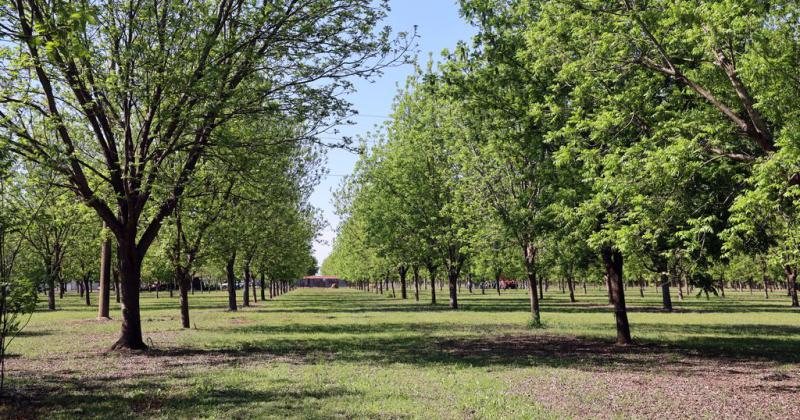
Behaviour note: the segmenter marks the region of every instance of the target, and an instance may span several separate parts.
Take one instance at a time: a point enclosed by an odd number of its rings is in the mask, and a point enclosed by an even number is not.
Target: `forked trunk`
[[[615,314],[617,333],[617,344],[631,344],[632,342],[626,308],[624,291],[623,276],[623,256],[621,252],[610,247],[604,247],[602,251],[603,260],[610,290],[610,295],[613,302]]]

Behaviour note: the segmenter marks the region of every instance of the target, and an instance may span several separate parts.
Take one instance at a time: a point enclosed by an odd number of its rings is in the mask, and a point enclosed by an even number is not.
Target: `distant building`
[[[312,287],[327,288],[334,287],[335,284],[338,287],[347,287],[347,282],[335,276],[307,276],[297,281],[297,287]]]

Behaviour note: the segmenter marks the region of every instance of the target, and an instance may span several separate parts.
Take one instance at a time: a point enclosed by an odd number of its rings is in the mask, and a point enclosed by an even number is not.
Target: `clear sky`
[[[426,62],[429,53],[433,53],[436,59],[444,49],[452,49],[459,40],[468,40],[474,33],[474,29],[461,19],[456,0],[390,0],[391,10],[387,19],[382,26],[388,25],[396,32],[402,31],[411,32],[417,24],[418,46],[417,53],[422,63]],[[406,79],[414,70],[408,65],[387,70],[380,79],[370,83],[365,82],[357,84],[358,90],[348,98],[360,115],[353,119],[357,124],[339,128],[341,135],[356,137],[369,131],[375,131],[376,124],[381,124],[391,111],[391,105],[398,88],[403,85]],[[333,193],[337,188],[343,176],[351,173],[357,158],[355,154],[341,150],[329,150],[328,155],[329,174],[316,189],[311,198],[311,203],[322,210],[329,226],[314,247],[314,253],[320,265],[330,252],[331,246],[339,220],[334,212]]]

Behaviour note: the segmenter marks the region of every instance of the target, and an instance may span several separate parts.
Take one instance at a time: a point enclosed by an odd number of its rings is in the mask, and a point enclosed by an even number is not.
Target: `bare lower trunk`
[[[243,296],[243,307],[250,307],[250,284],[251,276],[249,263],[245,265],[244,275]]]
[[[413,270],[414,283],[415,291],[415,301],[419,303],[419,267],[415,265],[414,265],[412,270]]]
[[[398,268],[399,278],[400,276],[401,294],[401,299],[405,300],[406,298],[407,300],[407,289],[406,280],[407,268],[404,264]]]
[[[236,252],[234,251],[227,260],[226,265],[226,272],[228,288],[228,297],[229,311],[236,311],[238,310],[236,298],[236,280],[234,270],[235,261],[236,257]]]
[[[797,284],[798,269],[794,266],[790,266],[786,265],[785,270],[787,281],[787,287],[789,291],[789,295],[791,296],[791,307],[800,307],[800,302],[798,301]]]
[[[662,272],[660,275],[661,286],[662,292],[662,298],[663,310],[671,312],[673,309],[671,298],[669,274]]]
[[[182,272],[179,278],[180,309],[182,328],[190,328],[189,304],[188,300],[190,281],[188,273]]]
[[[437,268],[436,266],[428,265],[427,268],[429,273],[431,289],[431,304],[436,304],[436,272]]]
[[[261,299],[262,301],[266,301],[265,284],[265,275],[263,271],[260,274],[260,287]]]
[[[110,319],[110,314],[109,309],[110,305],[111,261],[111,239],[105,239],[101,247],[99,287],[98,306],[98,319]]]
[[[458,309],[458,272],[453,270],[448,270],[449,303],[449,309]]]
[[[539,300],[540,295],[537,295],[537,279],[535,263],[537,250],[533,243],[528,243],[523,251],[524,255],[525,265],[529,282],[529,287],[530,307],[532,319],[532,324],[537,327],[541,325],[541,320]],[[538,286],[540,294],[541,292],[541,282]]]
[[[252,292],[253,300],[254,303],[258,301],[257,292],[257,288],[256,281],[255,277],[251,277]]]
[[[125,240],[118,243],[119,272],[120,276],[122,316],[122,324],[120,337],[111,349],[134,349],[141,350],[147,348],[142,338],[142,328],[140,314],[139,297],[141,281],[141,267],[142,259],[138,254],[134,240]]]
[[[501,295],[500,281],[502,272],[498,270],[496,270],[494,274],[496,290],[499,297],[500,293]]]
[[[52,274],[48,274],[48,278],[47,282],[48,288],[48,309],[52,311],[56,309],[55,298],[55,279]]]
[[[605,247],[602,251],[603,260],[610,290],[610,295],[613,302],[615,314],[617,333],[617,344],[631,344],[632,342],[626,308],[624,290],[623,267],[623,254],[617,250],[610,247]]]
[[[569,296],[570,302],[574,303],[576,302],[574,290],[574,280],[571,275],[567,277],[567,284],[569,292]]]
[[[91,280],[90,275],[86,275],[83,282],[85,291],[85,302],[86,306],[91,306],[90,294],[91,286]]]

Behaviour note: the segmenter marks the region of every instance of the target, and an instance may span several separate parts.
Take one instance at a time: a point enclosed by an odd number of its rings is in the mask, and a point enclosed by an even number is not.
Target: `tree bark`
[[[119,258],[117,258],[117,265],[113,270],[113,278],[115,285],[115,297],[116,303],[121,303],[120,277],[119,272]]]
[[[133,238],[118,238],[118,251],[121,292],[122,316],[122,324],[120,337],[111,349],[128,349],[143,350],[147,348],[142,338],[142,332],[139,297],[141,281],[141,271],[142,257],[140,256]]]
[[[184,270],[180,270],[178,280],[179,284],[180,306],[181,319],[182,327],[187,329],[190,328],[190,319],[188,298],[189,292],[189,285],[190,281],[189,277],[189,273]]]
[[[610,295],[613,302],[615,314],[617,333],[617,344],[631,344],[632,342],[626,308],[624,291],[623,266],[623,256],[621,252],[610,247],[604,247],[602,250],[602,255],[609,286],[610,290]]]
[[[86,306],[91,306],[90,296],[91,284],[91,274],[87,274],[85,277],[83,282],[85,291],[85,302]]]
[[[266,301],[265,284],[265,275],[263,271],[261,271],[260,274],[260,287],[261,299],[262,301]]]
[[[571,303],[575,303],[576,302],[574,290],[574,280],[571,275],[567,277],[567,284],[569,292],[569,298]]]
[[[536,327],[541,326],[541,319],[539,303],[540,296],[537,293],[537,279],[535,263],[537,250],[532,242],[528,242],[523,250],[526,270],[529,282],[529,287],[530,307],[532,318],[532,324]],[[539,284],[538,288],[541,294],[541,284]]]
[[[407,298],[407,292],[406,277],[408,269],[408,267],[404,265],[402,265],[398,268],[399,278],[400,276],[401,294],[401,299],[406,300]]]
[[[459,273],[457,269],[449,269],[448,272],[449,301],[449,309],[458,309],[458,277]]]
[[[436,275],[437,267],[428,263],[427,268],[428,272],[429,272],[431,288],[431,304],[436,304]]]
[[[787,288],[789,289],[789,293],[791,297],[791,307],[800,307],[800,303],[798,300],[797,286],[797,282],[798,270],[796,266],[791,266],[787,265],[784,269],[786,274],[787,282]]]
[[[250,307],[250,298],[249,294],[250,284],[250,275],[251,277],[250,268],[250,263],[245,264],[244,274],[243,297],[243,307]]]
[[[235,261],[236,257],[236,251],[233,251],[229,257],[226,263],[226,272],[228,287],[228,297],[229,311],[236,311],[238,310],[236,298],[236,280],[234,270]]]
[[[665,272],[660,272],[660,278],[662,294],[662,304],[665,311],[671,312],[673,309],[671,298],[670,287],[670,281],[669,274]]]
[[[412,268],[414,280],[415,294],[415,301],[419,303],[419,267],[415,264]]]
[[[47,273],[48,296],[48,309],[52,311],[56,309],[55,296],[55,279],[53,273]]]
[[[257,291],[256,279],[253,275],[251,278],[253,301],[254,303],[258,302]]]
[[[99,292],[98,301],[98,319],[110,319],[110,304],[111,260],[112,260],[111,239],[107,238],[103,243],[101,247],[100,264]],[[103,225],[105,228],[105,223]]]

